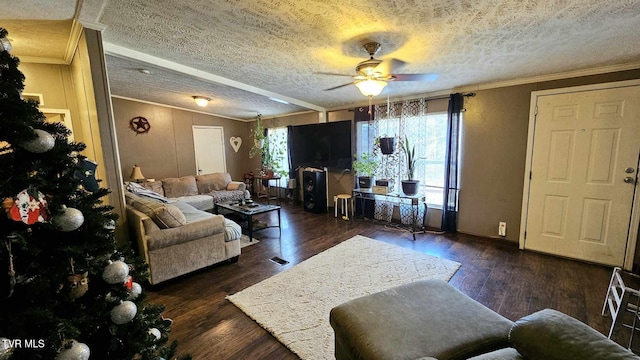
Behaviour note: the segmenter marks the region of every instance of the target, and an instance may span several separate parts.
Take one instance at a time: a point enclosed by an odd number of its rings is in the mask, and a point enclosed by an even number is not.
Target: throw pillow
[[[184,196],[198,195],[198,189],[196,183],[195,177],[193,175],[189,175],[178,178],[167,178],[162,180],[165,196],[169,198],[176,198]]]
[[[227,185],[231,182],[231,177],[229,173],[213,173],[211,174],[199,175],[195,177],[197,185],[197,189],[200,194],[207,194],[214,191],[226,190]]]
[[[148,216],[161,228],[165,228],[178,227],[186,224],[186,219],[183,213],[176,207],[170,204],[164,204],[140,198],[133,203],[133,207]]]

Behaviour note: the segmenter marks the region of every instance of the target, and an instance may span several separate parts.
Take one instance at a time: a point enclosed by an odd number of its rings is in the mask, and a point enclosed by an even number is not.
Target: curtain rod
[[[404,101],[420,101],[418,100],[423,99],[426,101],[441,100],[450,98],[450,95],[441,95],[443,96],[429,97],[415,99],[407,100]],[[464,97],[473,97],[477,94],[473,92],[472,92],[461,95]],[[354,111],[354,109],[349,107],[348,111]],[[401,103],[404,100],[400,100]],[[386,102],[385,104],[382,105],[386,105]],[[398,102],[399,102],[399,101],[395,101]]]

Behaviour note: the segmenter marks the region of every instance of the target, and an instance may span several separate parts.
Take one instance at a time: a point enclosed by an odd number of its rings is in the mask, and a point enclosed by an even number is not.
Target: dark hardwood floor
[[[238,262],[211,267],[152,288],[145,288],[150,302],[165,304],[166,309],[163,315],[174,320],[171,339],[179,341],[179,354],[192,354],[194,359],[298,359],[289,350],[232,304],[225,297],[246,288],[358,234],[425,253],[459,262],[463,265],[449,282],[458,289],[509,319],[514,320],[543,308],[557,309],[582,321],[603,333],[609,330],[610,319],[600,315],[611,272],[611,268],[520,250],[516,244],[494,239],[486,239],[462,234],[454,235],[418,234],[415,243],[410,233],[362,220],[344,221],[330,213],[317,215],[304,212],[301,206],[282,204],[282,236],[278,238],[278,228],[265,229],[253,235],[261,242],[244,248]],[[276,213],[267,213],[259,219],[274,223],[277,219]],[[288,260],[289,264],[282,266],[268,260],[275,256]]]

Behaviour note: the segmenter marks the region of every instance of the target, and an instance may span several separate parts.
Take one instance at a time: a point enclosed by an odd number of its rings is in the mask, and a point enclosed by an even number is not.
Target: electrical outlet
[[[503,237],[506,236],[506,222],[499,222],[498,233],[498,235],[503,236]]]

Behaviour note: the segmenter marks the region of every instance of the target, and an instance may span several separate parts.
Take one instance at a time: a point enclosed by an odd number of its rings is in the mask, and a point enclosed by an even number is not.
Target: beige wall
[[[145,177],[158,179],[196,174],[195,155],[193,141],[192,125],[216,126],[222,126],[224,130],[226,163],[228,171],[234,180],[241,180],[244,173],[253,170],[248,154],[250,148],[249,137],[249,127],[247,123],[184,110],[121,99],[113,98],[113,107],[123,180],[128,180],[130,175],[132,166],[136,164],[140,166]],[[146,118],[152,126],[147,134],[137,134],[129,128],[130,119],[138,116]],[[243,141],[238,153],[234,152],[229,142],[229,137],[241,137]]]
[[[338,194],[350,194],[354,184],[354,177],[352,171],[336,171],[330,170],[327,174],[328,205],[333,207],[333,197]],[[316,111],[308,113],[265,119],[264,124],[265,127],[278,127],[292,125],[301,125],[319,123],[319,115]],[[347,120],[353,121],[354,113],[348,110],[341,110],[329,112],[327,117],[329,122]],[[302,199],[302,189],[299,185],[299,199]],[[298,181],[301,181],[299,172]],[[353,132],[352,135],[352,144],[354,144],[353,139]],[[254,126],[252,121],[250,126]],[[260,166],[258,161],[257,166]]]
[[[465,106],[464,120],[462,128],[461,170],[458,230],[462,232],[489,237],[497,237],[498,221],[507,221],[507,240],[517,242],[519,237],[528,129],[530,100],[532,91],[640,78],[640,70],[629,71],[538,83],[478,91],[475,97],[465,99]]]
[[[55,109],[66,109],[70,111],[73,128],[74,141],[85,143],[87,147],[83,154],[84,155],[100,164],[104,163],[95,107],[95,101],[89,66],[89,61],[84,33],[79,42],[77,50],[70,65],[43,64],[29,63],[21,63],[19,67],[25,76],[25,93],[34,93],[43,95],[44,105],[40,108]],[[98,166],[97,171],[97,178],[103,179],[101,186],[108,187],[103,166]]]

